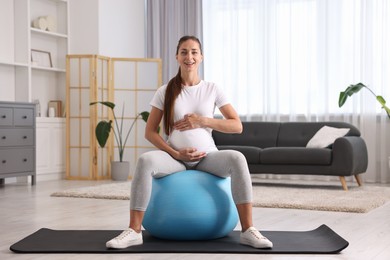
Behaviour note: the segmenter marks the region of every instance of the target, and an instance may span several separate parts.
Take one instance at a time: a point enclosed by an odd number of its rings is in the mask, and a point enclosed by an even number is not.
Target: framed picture
[[[50,100],[48,104],[49,114],[49,118],[50,116],[50,108],[53,108],[54,112],[53,116],[51,117],[55,116],[53,117],[60,117],[64,116],[62,114],[62,101],[60,100],[51,100],[51,102]]]
[[[50,52],[39,50],[32,49],[31,52],[31,61],[34,66],[47,67],[52,67],[52,63],[51,56]]]

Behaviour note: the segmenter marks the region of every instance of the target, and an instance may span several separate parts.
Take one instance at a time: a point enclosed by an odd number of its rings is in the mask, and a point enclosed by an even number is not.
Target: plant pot
[[[127,181],[129,176],[130,169],[130,165],[129,162],[112,161],[111,164],[111,176],[112,180],[117,181]]]

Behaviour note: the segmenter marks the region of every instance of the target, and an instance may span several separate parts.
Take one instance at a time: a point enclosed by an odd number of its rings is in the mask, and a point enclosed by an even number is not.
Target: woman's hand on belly
[[[173,127],[177,130],[182,131],[198,128],[202,127],[202,117],[196,114],[192,113],[193,114],[188,114],[184,116],[184,118],[175,122]]]
[[[200,152],[195,148],[182,148],[184,149],[179,149],[179,160],[184,161],[190,162],[191,161],[198,161],[207,155],[207,153],[205,152]]]

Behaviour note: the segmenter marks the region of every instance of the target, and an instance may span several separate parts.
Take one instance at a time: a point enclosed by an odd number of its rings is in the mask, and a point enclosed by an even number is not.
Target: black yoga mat
[[[144,237],[144,241],[143,245],[135,246],[124,249],[108,249],[104,246],[107,241],[121,233],[121,231],[105,230],[54,230],[43,228],[12,245],[10,249],[17,253],[210,253],[221,253],[226,254],[230,253],[241,254],[333,254],[341,251],[350,244],[326,225],[322,225],[316,229],[309,231],[262,231],[262,234],[269,238],[275,246],[271,249],[257,249],[247,246],[239,244],[239,235],[240,231],[232,231],[228,236],[219,239],[203,241],[177,241],[163,240],[152,237],[147,231],[143,231]]]

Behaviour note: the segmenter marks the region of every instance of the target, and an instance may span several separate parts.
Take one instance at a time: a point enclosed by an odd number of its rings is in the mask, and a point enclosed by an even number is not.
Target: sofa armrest
[[[333,145],[333,152],[332,167],[338,174],[346,176],[353,175],[365,172],[367,170],[368,162],[368,154],[366,144],[363,138],[356,136],[345,136],[340,138],[336,139]]]

